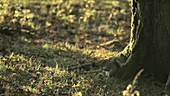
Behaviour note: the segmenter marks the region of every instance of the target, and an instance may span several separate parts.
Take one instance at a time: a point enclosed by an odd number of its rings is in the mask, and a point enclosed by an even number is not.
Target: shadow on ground
[[[96,75],[96,82],[105,82],[101,86],[106,84],[106,81],[101,80],[97,78],[103,78],[106,76],[102,73],[101,66],[105,63],[109,63],[113,62],[107,58],[113,57],[114,53],[102,48],[97,49],[97,50],[93,48],[89,50],[88,46],[83,47],[83,48],[75,44],[74,45],[67,42],[55,42],[41,38],[37,38],[36,36],[28,34],[12,34],[9,32],[0,36],[2,38],[1,58],[1,67],[0,71],[1,77],[0,76],[2,86],[0,90],[1,90],[1,94],[12,95],[16,95],[22,93],[26,95],[31,94],[46,94],[50,95],[55,94],[64,95],[72,94],[70,93],[78,89],[72,86],[78,83],[75,82],[83,82],[88,81],[88,88],[85,84],[85,89],[78,88],[80,90],[86,90],[86,94],[93,93],[91,89],[98,85],[90,86],[90,84],[94,84],[94,81],[90,78]],[[69,68],[73,67],[74,65],[74,69],[68,70]],[[104,88],[103,90],[108,89],[109,88]],[[50,88],[56,89],[54,90]],[[92,71],[97,70],[99,71]]]

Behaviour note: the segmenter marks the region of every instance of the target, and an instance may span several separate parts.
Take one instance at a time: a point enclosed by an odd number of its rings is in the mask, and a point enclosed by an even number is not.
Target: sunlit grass
[[[130,82],[125,82],[115,78],[109,77],[100,65],[112,64],[112,61],[118,52],[124,48],[127,43],[130,29],[130,13],[129,2],[125,0],[116,1],[118,0],[78,0],[35,0],[31,1],[27,0],[1,0],[0,3],[0,23],[1,23],[0,27],[2,30],[0,34],[0,48],[3,52],[0,51],[0,86],[0,94],[8,96],[10,95],[15,96],[21,95],[26,96],[32,95],[67,96],[120,96]],[[138,88],[141,94],[153,94],[148,90],[156,88],[160,90],[160,87],[155,87],[153,82],[146,83],[144,82]],[[78,66],[85,65],[85,67],[80,67]],[[74,67],[76,69],[70,69]]]

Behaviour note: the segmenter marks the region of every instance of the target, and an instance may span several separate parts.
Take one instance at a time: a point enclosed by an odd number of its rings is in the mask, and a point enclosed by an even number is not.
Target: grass
[[[7,96],[31,96],[29,95],[38,96],[121,96],[123,91],[130,82],[131,81],[125,81],[112,77],[108,77],[102,67],[108,64],[112,64],[113,61],[117,53],[123,49],[127,44],[129,36],[130,26],[130,11],[129,2],[125,0],[119,2],[115,1],[111,3],[105,2],[101,2],[89,5],[86,0],[84,0],[84,3],[80,4],[78,10],[66,0],[59,4],[54,0],[50,3],[45,1],[30,2],[22,0],[19,3],[15,0],[11,4],[10,0],[5,0],[4,2],[0,1],[1,7],[1,15],[0,50],[0,94]],[[138,90],[142,96],[159,96],[163,89],[163,84],[159,83],[152,78],[144,77],[140,77],[135,90]],[[97,5],[103,4],[103,9],[98,9]],[[89,15],[86,15],[88,11],[93,12]],[[68,4],[67,7],[61,5]],[[62,11],[72,9],[72,11]],[[79,11],[79,15],[75,13]],[[15,7],[15,10],[13,14],[12,13]],[[107,5],[112,3],[114,5]],[[91,6],[89,7],[83,7],[85,6]]]

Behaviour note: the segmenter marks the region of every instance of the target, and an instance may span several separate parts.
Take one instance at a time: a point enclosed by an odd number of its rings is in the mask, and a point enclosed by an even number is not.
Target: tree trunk
[[[169,6],[170,4],[170,0],[140,0],[137,2],[136,0],[132,0],[132,19],[131,24],[132,22],[131,34],[131,38],[129,44],[124,50],[121,54],[128,55],[128,58],[126,62],[126,65],[121,68],[118,73],[120,73],[117,75],[123,76],[120,78],[126,79],[130,78],[135,76],[135,75],[139,70],[143,68],[145,73],[153,74],[157,79],[162,81],[165,82],[167,78],[170,71],[170,10]]]

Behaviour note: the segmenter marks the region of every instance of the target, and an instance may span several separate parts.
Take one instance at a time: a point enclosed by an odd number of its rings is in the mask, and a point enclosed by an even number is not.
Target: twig
[[[170,71],[168,77],[168,78],[166,82],[165,87],[164,89],[165,93],[168,92],[168,88],[170,87]]]
[[[133,80],[132,83],[132,87],[130,91],[131,92],[133,92],[136,87],[137,82],[139,77],[144,70],[145,69],[141,69],[136,75]]]
[[[109,41],[108,41],[104,43],[99,44],[99,46],[103,47],[104,46],[110,45],[116,42],[118,42],[118,40],[111,40]]]

